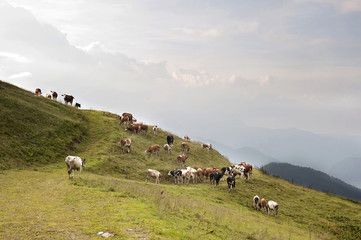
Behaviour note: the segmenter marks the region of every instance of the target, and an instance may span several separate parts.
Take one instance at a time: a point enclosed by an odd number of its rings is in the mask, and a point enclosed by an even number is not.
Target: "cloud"
[[[33,61],[30,59],[25,57],[18,54],[6,52],[0,52],[0,61],[1,59],[2,58],[9,59],[9,60],[20,63],[30,63]]]
[[[234,82],[236,77],[234,75],[226,76],[221,76],[212,74],[205,71],[201,71],[182,69],[176,69],[178,70],[172,72],[172,78],[180,82],[186,87],[197,87],[208,86],[212,84],[220,84],[218,83],[227,84],[227,83],[231,84]]]
[[[248,33],[255,32],[259,27],[259,22],[257,21],[253,21],[251,22],[244,22],[239,24],[238,26],[238,30],[242,33]]]
[[[331,5],[337,10],[342,10],[340,11],[344,13],[355,12],[361,12],[361,1],[359,0],[296,0],[296,2],[302,2],[300,3],[307,2],[311,2],[316,3],[327,4]]]
[[[180,28],[175,28],[174,30],[183,34],[183,35],[190,36],[196,40],[204,39],[213,38],[220,36],[221,32],[217,29],[216,28],[206,29],[199,29],[182,27]]]
[[[8,77],[8,79],[15,79],[24,78],[31,77],[32,75],[32,73],[28,72],[24,72],[20,73],[14,74]]]

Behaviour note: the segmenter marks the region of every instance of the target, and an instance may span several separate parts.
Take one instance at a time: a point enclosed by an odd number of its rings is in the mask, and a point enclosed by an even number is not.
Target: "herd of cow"
[[[194,185],[209,180],[211,185],[215,187],[219,185],[220,180],[226,181],[230,192],[235,188],[236,182],[236,176],[239,175],[241,179],[249,179],[251,178],[253,166],[244,162],[219,169],[214,167],[201,169],[201,168],[194,169],[190,167],[184,168],[184,166],[188,158],[184,153],[190,152],[190,147],[188,141],[190,141],[189,137],[185,135],[184,139],[185,141],[181,143],[182,154],[178,155],[177,158],[179,166],[183,165],[183,168],[177,168],[168,172],[168,176],[174,177],[175,184],[188,184],[192,180]],[[148,131],[148,126],[142,123],[138,123],[131,113],[123,113],[120,117],[120,124],[126,124],[127,126],[125,130],[133,133],[131,134],[141,134],[143,130],[147,135]],[[73,178],[75,170],[79,171],[79,178],[82,169],[85,165],[85,159],[75,156],[67,156],[65,160],[69,177],[71,177],[71,172],[73,171]],[[277,203],[273,201],[266,202],[262,197],[261,201],[257,195],[253,199],[253,205],[256,210],[261,210],[269,213],[272,209],[276,216],[279,207]],[[155,178],[155,183],[160,183],[160,179],[165,177],[159,171],[152,169],[147,169],[146,183],[151,178]],[[125,148],[130,154],[132,143],[130,138],[120,140],[120,145],[123,153],[125,153]],[[174,144],[174,137],[170,135],[166,138],[168,144],[164,144],[163,148],[166,153],[169,154]],[[160,156],[160,151],[161,147],[157,144],[152,144],[145,150],[145,154],[154,152],[156,156]],[[208,152],[212,149],[212,145],[208,143],[200,145]],[[153,126],[153,134],[156,135],[158,130],[158,126]]]
[[[64,96],[64,101],[67,106],[68,104],[69,102],[71,106],[72,105],[74,98],[72,95],[62,94],[63,98]],[[52,93],[48,93],[44,96],[49,99],[57,100],[58,95],[57,92],[53,91],[50,92]],[[35,95],[37,96],[41,96],[42,93],[40,88],[36,88],[35,91]],[[76,102],[74,106],[77,108],[80,108],[81,106],[81,104],[77,103]]]

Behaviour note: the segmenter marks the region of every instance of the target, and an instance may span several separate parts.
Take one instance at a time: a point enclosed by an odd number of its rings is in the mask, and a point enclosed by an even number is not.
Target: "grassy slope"
[[[177,186],[172,183],[172,179],[163,180],[161,186],[145,182],[145,169],[154,168],[166,173],[170,169],[177,167],[176,157],[180,152],[180,139],[176,137],[174,151],[170,156],[162,153],[160,158],[153,156],[145,156],[144,151],[148,145],[155,143],[163,146],[167,132],[160,131],[157,137],[151,135],[132,135],[124,131],[124,127],[119,125],[116,115],[98,111],[80,111],[42,98],[38,98],[17,88],[0,83],[0,91],[6,90],[12,97],[18,91],[19,96],[28,95],[26,103],[36,111],[45,112],[60,119],[46,119],[46,114],[41,115],[46,124],[54,127],[47,130],[53,132],[62,125],[56,121],[67,122],[73,127],[66,128],[59,138],[78,133],[66,140],[53,138],[44,131],[41,144],[65,141],[63,147],[52,149],[50,153],[53,164],[47,164],[43,167],[34,167],[34,159],[26,158],[20,165],[13,162],[24,157],[22,151],[13,151],[13,145],[9,145],[1,150],[2,166],[33,166],[27,170],[7,170],[0,174],[0,238],[7,239],[39,238],[43,239],[54,238],[81,239],[98,238],[95,232],[110,231],[116,234],[115,238],[192,239],[200,238],[215,239],[300,239],[311,238],[324,239],[339,238],[356,239],[361,236],[361,205],[351,201],[291,184],[283,180],[268,176],[257,170],[250,181],[237,181],[236,191],[228,194],[226,184],[222,182],[218,188],[213,190],[208,183],[185,186]],[[188,165],[199,167],[215,166],[220,168],[228,163],[217,151],[206,152],[196,143],[192,142]],[[32,124],[18,115],[13,115],[20,125],[12,125],[12,135],[0,134],[1,141],[19,142],[18,148],[26,147],[40,151],[53,144],[42,146],[31,141],[27,134],[19,135],[22,131],[17,130],[17,126]],[[87,158],[87,167],[83,173],[83,179],[68,180],[63,160],[69,152]],[[279,217],[267,216],[253,210],[250,202],[255,194],[268,199],[276,200],[280,205]],[[131,137],[133,144],[132,154],[122,154],[118,141],[125,137]],[[18,103],[17,112],[22,111],[24,103]],[[5,108],[0,94],[1,112]],[[79,140],[81,144],[74,144],[74,138]],[[12,105],[13,98],[6,103]],[[38,127],[42,131],[46,126]],[[40,163],[46,164],[45,158]]]

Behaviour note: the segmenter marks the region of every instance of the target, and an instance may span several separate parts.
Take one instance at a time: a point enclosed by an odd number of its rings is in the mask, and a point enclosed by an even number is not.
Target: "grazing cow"
[[[159,171],[151,169],[148,169],[147,172],[146,182],[148,182],[149,178],[150,177],[154,177],[155,179],[155,183],[158,184],[160,183],[159,178],[162,178],[163,177],[161,173]]]
[[[170,136],[167,136],[167,141],[168,145],[169,145],[173,144],[174,138],[172,135],[168,135]]]
[[[244,174],[247,180],[248,179],[249,179],[252,173],[252,169],[253,169],[252,165],[248,164],[247,163],[244,167]]]
[[[265,213],[267,210],[267,203],[265,199],[263,197],[260,202],[260,207],[263,213]]]
[[[197,177],[197,183],[199,179],[202,183],[203,181],[202,177],[203,179],[203,170],[200,168],[199,167],[196,171],[196,173],[195,173]]]
[[[125,130],[125,131],[129,131],[133,133],[131,134],[138,133],[140,130],[140,125],[132,124],[128,126],[127,126]]]
[[[186,150],[186,152],[189,152],[190,148],[188,143],[184,142],[181,143],[181,147],[183,154]]]
[[[234,188],[235,188],[236,180],[235,182],[235,177],[232,175],[231,175],[227,177],[227,182],[229,189],[229,193],[233,187]]]
[[[51,91],[53,100],[57,100],[58,95],[57,92],[53,91]]]
[[[131,146],[132,144],[131,139],[127,138],[129,139],[122,139],[120,143],[121,143],[122,153],[124,153],[124,149],[127,148],[129,154],[130,152]]]
[[[81,108],[81,104],[77,103],[75,103],[75,107],[77,108]]]
[[[213,184],[217,185],[215,186],[219,185],[219,180],[223,177],[223,173],[213,172],[210,175],[210,179],[211,185],[215,185]]]
[[[120,116],[120,120],[121,120],[126,117],[127,117],[128,120],[126,120],[130,122],[130,124],[131,124],[136,121],[136,120],[131,113],[123,113],[121,117]]]
[[[211,173],[216,172],[222,173],[220,172],[223,172],[216,168],[205,168],[203,171],[203,176],[207,177],[205,178],[208,179],[208,177]]]
[[[69,105],[72,105],[74,98],[72,95],[63,94],[62,96],[64,96],[64,101],[66,105],[69,103],[71,104]]]
[[[164,147],[164,151],[168,153],[169,155],[169,153],[172,149],[172,148],[169,144],[165,144]]]
[[[74,179],[75,170],[79,171],[79,178],[81,178],[81,171],[85,166],[85,159],[81,159],[80,157],[76,156],[67,156],[65,159],[66,164],[68,173],[69,174],[69,178],[70,180],[71,171],[73,171],[72,179],[73,177]]]
[[[156,144],[153,145],[150,145],[146,151],[145,149],[145,154],[150,153],[151,155],[154,151],[156,153],[156,157],[158,154],[160,158],[160,146]]]
[[[201,144],[201,146],[205,149],[207,150],[205,151],[208,151],[212,149],[212,144],[208,143],[204,144]]]
[[[51,94],[47,93],[45,96],[46,98],[51,99]]]
[[[268,214],[270,214],[270,211],[274,211],[274,215],[277,216],[278,208],[279,210],[279,204],[278,206],[277,202],[273,201],[268,201],[266,209],[267,209]]]
[[[196,170],[194,168],[188,167],[186,169],[187,171],[185,175],[185,178],[187,182],[187,185],[189,185],[189,182],[192,177],[193,179],[193,185],[196,181]]]
[[[183,167],[185,163],[188,158],[186,155],[182,154],[180,155],[178,155],[177,158],[179,165],[182,163],[183,163]]]
[[[139,133],[142,133],[140,132],[144,130],[146,133],[147,135],[148,133],[148,126],[143,124],[140,124]]]
[[[188,136],[184,136],[184,140],[189,141],[190,141],[190,138]]]
[[[156,124],[154,127],[153,125],[153,130],[155,137],[157,134],[157,132],[158,128]]]
[[[35,94],[36,96],[40,96],[42,93],[40,88],[36,88],[35,90]]]
[[[260,198],[256,195],[255,197],[254,195],[253,202],[253,206],[256,210],[260,210],[261,206]]]
[[[126,117],[121,116],[120,119],[120,125],[124,124],[122,123],[128,124],[132,123],[132,121],[130,117],[128,116],[124,116]]]
[[[182,171],[178,169],[176,169],[172,171],[169,171],[168,175],[173,176],[175,180],[175,183],[178,184],[179,184],[182,177]]]
[[[240,178],[244,179],[242,178],[244,178],[245,168],[244,166],[234,165],[230,166],[232,167],[232,169],[234,176],[240,175]]]

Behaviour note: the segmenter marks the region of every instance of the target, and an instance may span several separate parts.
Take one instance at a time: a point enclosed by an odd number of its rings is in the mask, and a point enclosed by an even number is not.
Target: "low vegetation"
[[[80,110],[40,97],[0,81],[0,93],[1,117],[1,121],[0,143],[9,144],[1,149],[0,161],[2,170],[0,174],[0,239],[102,239],[97,233],[107,231],[114,234],[114,239],[311,239],[361,239],[361,203],[353,201],[292,184],[284,180],[267,175],[255,169],[250,180],[236,179],[236,189],[229,194],[225,181],[215,188],[207,182],[196,185],[175,185],[172,178],[161,179],[161,184],[145,181],[147,168],[158,169],[164,176],[169,171],[179,166],[175,157],[181,153],[180,144],[183,140],[176,136],[173,150],[169,156],[162,151],[160,158],[154,155],[145,155],[144,151],[151,144],[165,145],[168,133],[160,129],[155,137],[153,133],[134,135],[125,131],[123,126],[119,126],[119,116],[108,112]],[[190,150],[187,165],[201,168],[214,166],[219,168],[229,165],[228,161],[214,149],[208,152],[201,148],[200,143],[190,142]],[[255,194],[268,200],[276,200],[280,206],[279,216],[267,215],[253,209],[251,200]],[[88,160],[82,174],[81,180],[76,172],[75,179],[68,179],[64,160],[67,155],[77,155]],[[133,144],[130,154],[123,154],[120,147],[119,140],[130,136]],[[19,124],[9,124],[14,118]],[[32,114],[26,109],[33,109],[36,113]],[[30,151],[36,152],[31,157]]]

